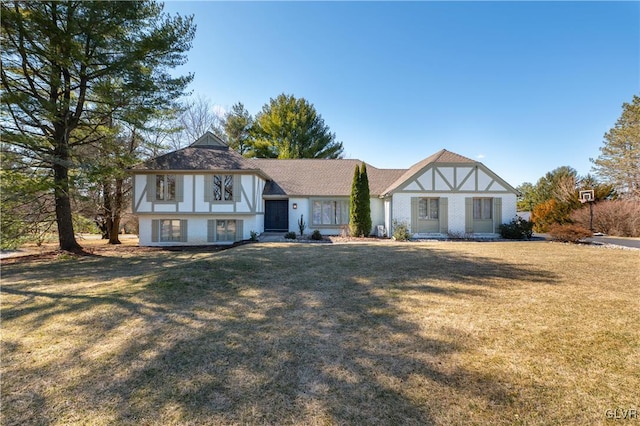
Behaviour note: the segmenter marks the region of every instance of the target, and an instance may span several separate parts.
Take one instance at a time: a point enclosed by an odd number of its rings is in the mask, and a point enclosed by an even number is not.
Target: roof
[[[211,133],[208,132],[188,147],[159,156],[144,162],[133,167],[132,169],[138,171],[148,170],[151,171],[161,170],[194,171],[202,170],[206,171],[233,170],[245,171],[254,170],[254,165],[250,163],[247,159],[235,151],[230,149],[227,144]]]
[[[298,196],[303,197],[316,196],[321,197],[350,196],[354,172],[356,165],[366,164],[371,196],[383,196],[391,193],[432,164],[460,164],[481,165],[481,163],[455,153],[443,149],[406,169],[380,169],[356,159],[248,159],[228,147],[225,142],[208,132],[188,147],[151,159],[133,167],[132,171],[163,171],[167,170],[178,171],[250,171],[260,175],[267,180],[263,193],[266,196]],[[513,188],[500,179],[509,188]]]
[[[265,186],[264,195],[313,196],[350,196],[355,166],[364,163],[356,159],[249,159],[255,168],[264,171],[272,180]],[[406,169],[379,169],[365,163],[367,168],[367,173],[371,196],[379,196],[386,186],[404,173]]]
[[[383,190],[380,194],[383,195],[387,194],[397,189],[400,185],[419,173],[425,168],[430,165],[438,163],[445,164],[462,164],[466,163],[471,164],[479,164],[476,161],[452,152],[443,149],[413,165],[400,176],[390,185]]]

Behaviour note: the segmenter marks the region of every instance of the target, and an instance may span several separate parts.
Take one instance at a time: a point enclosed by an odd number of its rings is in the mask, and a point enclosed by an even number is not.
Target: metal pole
[[[593,202],[591,201],[589,201],[590,211],[590,231],[593,232]]]

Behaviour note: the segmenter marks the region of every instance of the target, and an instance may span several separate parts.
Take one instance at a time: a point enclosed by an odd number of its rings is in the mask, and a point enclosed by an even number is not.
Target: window
[[[239,177],[238,175],[224,174],[225,175],[219,174],[215,175],[209,175],[205,177],[205,196],[204,194],[205,201],[212,202],[228,202],[239,201],[240,187],[238,186],[234,188],[234,180]],[[239,178],[237,183],[239,186]],[[233,193],[235,189],[237,193]]]
[[[176,201],[176,175],[156,175],[156,183],[155,181],[156,194],[155,199],[159,201]]]
[[[213,201],[233,201],[233,175],[213,175]]]
[[[181,220],[164,219],[166,220],[159,220],[159,236],[161,242],[167,242],[182,241],[182,233]]]
[[[230,241],[232,242],[236,240],[236,220],[216,220],[216,241]]]
[[[349,223],[349,202],[345,200],[315,200],[312,204],[312,225],[344,225]]]
[[[243,221],[234,219],[211,219],[207,221],[207,241],[212,243],[221,242],[232,242],[240,240],[243,238]]]
[[[473,198],[473,220],[492,220],[493,202],[493,198]]]
[[[428,220],[437,220],[439,216],[439,198],[420,198],[418,205],[418,213],[419,219]]]

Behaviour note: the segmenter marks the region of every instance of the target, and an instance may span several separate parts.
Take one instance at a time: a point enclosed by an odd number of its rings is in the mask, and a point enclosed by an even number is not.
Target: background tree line
[[[311,103],[304,98],[297,98],[283,93],[269,100],[255,116],[251,115],[241,102],[234,104],[229,111],[221,116],[208,98],[198,97],[186,104],[184,109],[178,117],[177,128],[182,129],[171,136],[173,149],[181,148],[193,142],[206,131],[210,131],[226,142],[233,149],[247,157],[291,159],[300,158],[321,158],[330,159],[341,158],[343,151],[343,143],[336,140],[336,136],[325,123],[322,117]]]
[[[640,236],[640,97],[634,95],[631,103],[623,103],[622,113],[612,129],[605,133],[603,145],[600,149],[601,155],[592,160],[594,174],[579,176],[576,170],[568,166],[559,167],[547,173],[534,184],[526,182],[517,188],[521,194],[518,203],[518,211],[530,211],[536,232],[545,232],[553,225],[577,224],[588,229],[592,224],[594,230],[614,235],[629,236]],[[580,202],[578,193],[582,190],[594,190],[593,219],[592,223],[588,205]]]
[[[0,186],[2,217],[0,225],[2,247],[9,247],[29,238],[41,241],[47,235],[56,234],[62,250],[80,250],[75,234],[96,224],[110,243],[118,243],[121,216],[130,204],[131,182],[126,171],[128,167],[147,158],[188,145],[209,129],[224,140],[231,148],[248,157],[285,158],[341,158],[344,145],[337,140],[313,105],[305,99],[283,93],[271,99],[253,117],[240,102],[221,117],[205,97],[188,97],[187,88],[194,75],[172,76],[172,70],[185,63],[196,30],[192,16],[168,16],[158,2],[13,1],[1,3],[0,109]],[[571,167],[562,167],[547,174],[534,185],[527,183],[518,188],[524,193],[519,206],[532,211],[540,231],[548,224],[575,220],[570,217],[578,205],[577,190],[589,187],[595,189],[597,201],[618,199],[637,204],[640,194],[640,98],[634,95],[632,103],[623,105],[623,113],[612,129],[606,133],[600,156],[593,161],[595,176],[579,177]]]
[[[108,242],[117,244],[121,217],[130,204],[131,182],[126,168],[145,159],[189,144],[210,129],[243,155],[276,158],[340,158],[343,148],[313,106],[305,99],[283,94],[272,100],[253,118],[239,102],[223,117],[218,116],[204,97],[187,98],[187,88],[194,75],[173,77],[172,69],[185,63],[196,30],[192,16],[170,16],[163,12],[163,5],[154,1],[122,2],[45,1],[41,2],[16,1],[1,3],[1,115],[0,122],[1,180],[1,245],[5,248],[18,245],[27,238],[41,243],[48,235],[57,234],[61,250],[81,250],[75,232],[90,229],[95,222]]]

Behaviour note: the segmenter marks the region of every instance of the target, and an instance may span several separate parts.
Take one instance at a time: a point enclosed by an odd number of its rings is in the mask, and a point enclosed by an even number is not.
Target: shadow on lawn
[[[84,342],[59,361],[74,369],[77,363],[88,363],[87,355],[107,344],[113,331],[131,322],[133,334],[109,358],[91,365],[91,371],[82,383],[67,387],[66,392],[90,413],[101,407],[114,412],[114,423],[231,423],[266,424],[323,423],[353,424],[432,424],[435,412],[453,409],[455,401],[472,398],[485,406],[515,405],[516,412],[521,407],[509,385],[449,362],[452,355],[468,350],[465,335],[454,328],[442,328],[436,333],[429,333],[407,318],[393,300],[405,294],[432,294],[431,305],[444,298],[485,297],[493,288],[520,285],[523,281],[553,284],[555,277],[547,272],[446,251],[419,250],[409,245],[375,247],[375,257],[367,246],[272,246],[252,245],[203,260],[167,263],[131,302],[130,295],[74,296],[31,293],[32,297],[51,297],[51,303],[65,306],[49,314],[108,307],[79,325],[88,333]],[[31,291],[3,287],[3,292],[28,296]],[[23,375],[43,373],[24,369]],[[432,307],[424,305],[425,315]]]

